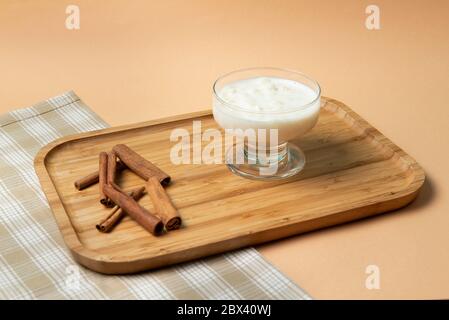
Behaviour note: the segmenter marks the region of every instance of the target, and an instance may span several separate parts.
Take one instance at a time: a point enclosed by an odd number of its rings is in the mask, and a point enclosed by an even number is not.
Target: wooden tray
[[[202,120],[202,129],[217,127],[209,111],[201,112],[70,136],[57,140],[42,148],[35,160],[35,168],[65,241],[77,261],[95,271],[111,274],[129,273],[159,267],[268,241],[369,216],[402,207],[415,198],[425,179],[424,171],[413,159],[341,102],[323,97],[321,114],[318,125],[298,142],[306,153],[307,163],[303,172],[290,180],[265,182],[249,180],[233,175],[224,165],[175,165],[170,162],[169,151],[175,143],[168,140],[172,129],[182,127],[192,132],[192,119]],[[110,212],[98,203],[98,185],[79,191],[73,185],[74,180],[98,169],[98,152],[108,150],[118,143],[125,143],[170,174],[174,182],[166,189],[183,218],[183,228],[157,237],[152,236],[127,216],[109,235],[98,232],[94,225]],[[126,170],[119,179],[124,189],[144,185],[140,178]],[[146,195],[140,203],[151,210],[153,206]]]

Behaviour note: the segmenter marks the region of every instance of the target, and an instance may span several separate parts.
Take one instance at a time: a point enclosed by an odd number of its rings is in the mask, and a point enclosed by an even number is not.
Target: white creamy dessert
[[[301,136],[313,127],[317,122],[320,109],[320,100],[317,93],[312,88],[294,80],[272,77],[255,77],[228,83],[217,90],[213,105],[214,118],[221,127],[229,129],[278,129],[279,144]]]

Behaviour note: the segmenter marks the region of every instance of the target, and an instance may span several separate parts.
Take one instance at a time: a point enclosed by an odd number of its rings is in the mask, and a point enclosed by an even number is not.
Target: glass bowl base
[[[269,165],[263,165],[255,161],[257,163],[249,163],[248,159],[248,155],[245,151],[243,164],[234,163],[233,156],[235,154],[235,150],[229,150],[226,154],[226,163],[230,171],[235,174],[248,179],[265,180],[277,180],[289,178],[297,174],[303,170],[306,161],[304,153],[299,147],[290,142],[286,144],[285,151],[280,155],[276,161],[271,160]]]

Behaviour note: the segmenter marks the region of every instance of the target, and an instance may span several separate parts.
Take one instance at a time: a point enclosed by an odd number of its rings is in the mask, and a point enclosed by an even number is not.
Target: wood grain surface
[[[175,144],[169,140],[171,131],[176,128],[184,128],[191,131],[193,119],[202,121],[202,129],[217,128],[210,111],[206,111],[66,137],[45,146],[35,158],[35,168],[65,241],[77,261],[95,271],[112,274],[135,272],[176,263],[346,222],[402,207],[415,198],[425,179],[424,171],[412,158],[342,103],[328,98],[322,98],[323,104],[318,125],[298,142],[306,153],[307,163],[303,172],[289,180],[265,182],[248,180],[231,174],[225,165],[173,165],[170,160],[170,148]],[[127,216],[109,235],[97,231],[94,225],[110,213],[98,201],[98,189],[95,185],[79,192],[73,185],[74,180],[98,169],[98,152],[110,150],[116,143],[124,143],[171,175],[173,181],[166,190],[183,219],[182,229],[154,237]],[[117,177],[117,182],[127,190],[145,184],[141,178],[126,170]],[[152,210],[151,200],[146,195],[139,203]]]

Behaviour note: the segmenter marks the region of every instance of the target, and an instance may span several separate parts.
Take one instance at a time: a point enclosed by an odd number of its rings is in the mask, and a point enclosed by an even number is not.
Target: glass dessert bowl
[[[250,68],[230,72],[218,78],[213,85],[213,114],[215,121],[225,130],[226,136],[234,136],[237,141],[226,149],[225,161],[230,170],[234,173],[247,178],[268,180],[288,178],[298,173],[305,167],[305,156],[301,149],[290,141],[302,136],[315,126],[319,117],[321,88],[318,83],[311,78],[299,72],[277,68]]]

